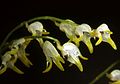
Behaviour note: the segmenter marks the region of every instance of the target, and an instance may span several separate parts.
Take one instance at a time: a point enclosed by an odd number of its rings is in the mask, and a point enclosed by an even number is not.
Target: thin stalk
[[[120,60],[118,60],[113,63],[107,68],[96,77],[95,78],[94,80],[89,83],[90,84],[94,84],[102,77],[111,69],[120,62]]]

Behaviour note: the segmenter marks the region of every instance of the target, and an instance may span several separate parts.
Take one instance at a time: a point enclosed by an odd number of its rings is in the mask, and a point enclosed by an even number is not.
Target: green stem
[[[8,33],[8,34],[3,41],[0,46],[0,53],[1,55],[1,51],[4,46],[9,38],[15,31],[19,29],[27,23],[34,22],[32,21],[39,20],[50,20],[54,22],[57,22],[55,21],[60,22],[64,21],[64,20],[57,18],[49,16],[40,16],[42,17],[37,17],[23,22],[17,26],[12,30],[10,30],[12,31]]]
[[[120,60],[118,60],[113,63],[107,68],[96,77],[95,78],[94,80],[89,83],[90,84],[94,84],[96,82],[102,77],[111,69],[120,62]]]

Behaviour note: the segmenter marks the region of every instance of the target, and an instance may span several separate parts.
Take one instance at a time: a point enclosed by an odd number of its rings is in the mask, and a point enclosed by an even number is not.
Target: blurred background
[[[9,69],[4,73],[5,74],[0,75],[0,83],[2,84],[3,83],[7,84],[8,82],[14,84],[18,83],[43,84],[47,84],[51,83],[56,84],[60,83],[63,84],[87,84],[91,81],[100,73],[105,69],[112,63],[118,59],[120,59],[120,47],[119,49],[120,44],[120,35],[119,31],[120,26],[119,19],[120,17],[118,13],[119,5],[115,4],[118,2],[114,3],[114,2],[111,4],[107,2],[97,1],[94,3],[90,1],[72,1],[74,0],[66,1],[51,1],[41,0],[37,1],[33,0],[29,1],[22,1],[18,0],[20,1],[2,1],[0,7],[0,26],[0,44],[5,37],[12,29],[23,21],[28,20],[35,17],[42,16],[52,16],[57,17],[63,19],[70,19],[79,24],[83,23],[87,23],[88,24],[94,29],[96,29],[100,24],[105,23],[109,26],[110,30],[114,33],[111,36],[118,48],[118,50],[115,51],[109,44],[103,42],[99,45],[98,46],[94,46],[94,45],[96,41],[92,39],[91,40],[93,44],[94,50],[93,54],[90,54],[85,44],[81,42],[80,50],[83,55],[89,58],[88,62],[81,59],[80,59],[82,63],[84,68],[84,72],[80,72],[77,67],[73,65],[74,66],[68,67],[68,61],[67,63],[63,65],[65,69],[65,71],[64,72],[60,71],[53,63],[53,68],[47,73],[43,74],[42,72],[45,68],[46,60],[45,62],[45,57],[39,45],[36,41],[31,42],[29,47],[28,47],[27,51],[31,54],[29,58],[34,65],[29,68],[26,68],[22,63],[18,61],[16,64],[21,70],[25,72],[25,74],[24,75],[20,75],[16,73]],[[46,31],[50,31],[50,35],[54,37],[59,39],[62,43],[66,42],[68,39],[66,38],[64,33],[60,31],[59,30],[52,22],[48,21],[41,21],[45,27]],[[30,34],[23,28],[20,29],[13,34],[9,40]],[[108,84],[108,80],[105,75],[104,77],[99,80],[94,84]],[[119,65],[115,67],[112,69],[120,68]]]

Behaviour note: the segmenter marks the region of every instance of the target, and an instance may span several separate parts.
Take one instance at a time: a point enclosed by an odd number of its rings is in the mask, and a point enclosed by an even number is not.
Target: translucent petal
[[[91,38],[89,34],[90,33],[85,32],[87,33],[84,33],[82,41],[86,44],[91,54],[92,52],[93,54],[93,48],[92,44],[90,40]]]
[[[65,21],[61,23],[59,27],[61,31],[65,32],[65,33],[67,37],[68,38],[73,41],[73,38],[77,37],[76,36],[74,31],[75,31],[76,24],[74,22],[70,20],[65,20]]]
[[[91,32],[91,27],[87,24],[80,24],[82,25],[78,25],[75,30],[75,34],[80,36],[83,35],[84,32]]]
[[[97,31],[101,32],[102,31],[110,31],[107,25],[107,24],[104,23],[100,25],[97,29]]]
[[[43,27],[42,23],[41,23],[37,21],[33,23],[31,23],[28,27],[28,31],[32,33],[34,35],[35,35],[42,32],[43,31]]]

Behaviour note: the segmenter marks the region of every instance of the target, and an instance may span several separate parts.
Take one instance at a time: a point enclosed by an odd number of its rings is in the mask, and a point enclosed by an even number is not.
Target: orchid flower
[[[103,24],[99,26],[96,30],[96,37],[98,37],[99,38],[95,45],[97,46],[98,45],[103,41],[103,42],[107,42],[108,43],[116,50],[117,48],[114,42],[111,38],[110,36],[112,33],[109,29],[107,25],[105,24]]]
[[[28,58],[27,59],[25,50],[27,46],[31,40],[32,39],[27,39],[21,38],[13,41],[13,43],[8,47],[12,50],[6,52],[2,57],[2,65],[5,67],[2,68],[1,66],[0,74],[4,73],[8,67],[9,68],[10,68],[16,72],[20,74],[23,74],[23,72],[17,68],[14,64],[16,63],[17,59],[20,59],[23,64],[28,67],[30,67],[31,64],[32,66],[32,64]]]
[[[46,65],[46,69],[42,72],[44,73],[49,71],[52,67],[52,61],[55,63],[58,68],[62,71],[64,71],[64,69],[62,65],[61,66],[61,62],[64,63],[65,63],[62,57],[60,57],[60,55],[56,49],[52,44],[53,43],[48,42],[50,41],[45,41],[43,45],[43,51],[46,57],[47,64]]]
[[[109,82],[109,84],[120,84],[120,70],[118,69],[113,70],[110,74],[107,74],[107,77],[113,82]]]
[[[78,67],[81,72],[83,71],[83,67],[79,59],[79,57],[85,60],[89,59],[84,57],[83,57],[78,48],[76,45],[70,42],[66,42],[68,43],[63,44],[63,48],[61,52],[62,52],[63,57],[67,56],[67,61],[68,61],[73,64],[74,64]]]
[[[9,68],[16,72],[20,74],[23,74],[23,72],[14,65],[17,60],[17,55],[15,53],[16,50],[11,50],[13,51],[9,51],[4,54],[1,59],[2,59],[2,66],[0,68],[0,74],[3,74],[7,69],[8,68]],[[12,55],[13,55],[13,56],[12,57]]]
[[[91,41],[90,42],[91,36],[91,27],[87,24],[83,24],[79,25],[76,27],[75,34],[79,36],[78,40],[79,38],[79,41],[83,41],[87,46],[91,54],[92,52],[93,54],[93,47]]]
[[[77,45],[79,43],[77,38],[75,34],[75,31],[77,24],[71,20],[66,20],[62,22],[59,26],[60,30],[64,32],[65,32],[65,33],[68,39],[69,37],[70,41],[72,41],[76,43]]]
[[[42,36],[42,34],[48,34],[50,33],[45,31],[47,30],[43,29],[43,26],[41,22],[36,21],[36,22],[31,23],[30,25],[26,24],[26,26],[29,32],[32,33],[32,36]],[[43,43],[43,39],[41,38],[40,38],[35,39],[39,42],[41,47],[42,47]]]

